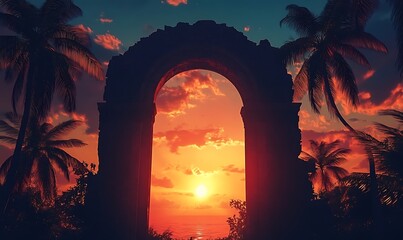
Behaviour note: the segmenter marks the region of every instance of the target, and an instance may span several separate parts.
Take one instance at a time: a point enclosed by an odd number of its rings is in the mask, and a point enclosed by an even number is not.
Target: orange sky
[[[150,224],[160,231],[159,226],[170,227],[173,218],[180,216],[220,216],[223,221],[234,213],[229,207],[229,199],[245,199],[245,186],[244,133],[243,124],[240,114],[242,103],[240,96],[235,88],[229,81],[222,76],[213,72],[203,71],[189,71],[177,75],[166,83],[159,93],[157,99],[157,114],[154,129]],[[206,196],[197,196],[196,190],[199,185],[205,186]],[[223,229],[222,237],[227,234],[228,229]],[[199,221],[196,217],[192,221]],[[192,217],[186,220],[191,221]]]

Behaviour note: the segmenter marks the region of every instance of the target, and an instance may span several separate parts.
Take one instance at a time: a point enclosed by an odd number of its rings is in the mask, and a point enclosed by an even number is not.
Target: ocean
[[[216,238],[228,236],[229,231],[229,227],[226,221],[229,216],[174,216],[169,222],[155,223],[150,223],[151,227],[159,233],[161,233],[168,229],[172,231],[174,239],[183,240],[188,240],[192,237],[193,240],[203,240],[216,239]]]

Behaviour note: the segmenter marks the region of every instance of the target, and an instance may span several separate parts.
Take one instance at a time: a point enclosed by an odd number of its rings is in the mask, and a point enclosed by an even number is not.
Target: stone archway
[[[291,239],[294,231],[302,230],[301,219],[305,203],[309,200],[311,189],[304,166],[298,159],[300,151],[300,131],[298,127],[298,113],[300,104],[292,103],[292,80],[280,59],[279,50],[271,46],[267,40],[261,41],[258,45],[250,41],[241,33],[230,27],[210,21],[200,21],[192,25],[180,23],[175,27],[165,27],[142,39],[122,55],[112,58],[109,65],[103,102],[99,103],[100,121],[99,146],[99,171],[92,188],[96,197],[88,202],[93,208],[93,224],[102,239],[144,239],[148,228],[148,215],[150,192],[152,137],[155,112],[154,99],[160,88],[173,76],[186,70],[201,69],[215,71],[230,80],[239,92],[244,105],[241,111],[245,129],[246,195],[248,213],[247,224],[247,239]]]

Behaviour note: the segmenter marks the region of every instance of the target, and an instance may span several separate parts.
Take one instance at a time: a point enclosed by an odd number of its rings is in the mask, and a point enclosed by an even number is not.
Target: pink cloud
[[[100,35],[96,35],[96,37],[94,40],[97,44],[109,50],[119,50],[122,43],[117,37],[111,34],[107,33],[106,34]]]
[[[243,29],[244,32],[249,32],[251,28],[249,27],[251,26],[245,26]]]
[[[113,19],[101,17],[99,20],[101,23],[109,23],[113,22]]]
[[[379,104],[376,104],[371,101],[371,94],[367,93],[368,92],[360,93],[361,103],[358,105],[357,112],[365,114],[374,115],[376,115],[380,110],[389,109],[393,109],[402,110],[403,108],[403,84],[401,83],[400,83],[390,92],[389,97]]]
[[[359,95],[359,99],[362,100],[368,100],[372,97],[370,92],[360,92]]]
[[[236,146],[245,144],[241,141],[234,140],[223,135],[224,130],[220,128],[213,128],[209,129],[197,129],[183,130],[179,129],[163,132],[159,132],[154,134],[154,143],[164,143],[169,147],[171,152],[176,153],[178,152],[179,147],[187,147],[192,146],[196,147],[201,148],[205,146],[212,146],[218,148],[225,146]]]
[[[202,101],[211,95],[216,96],[224,96],[224,95],[217,86],[217,82],[214,80],[210,74],[204,74],[197,70],[181,73],[175,76],[175,80],[179,82],[179,84],[175,86],[169,86],[165,85],[159,92],[156,100],[157,104],[157,109],[159,113],[167,114],[173,117],[185,113],[187,109],[194,108],[198,102]]]
[[[367,80],[372,77],[375,73],[376,71],[372,69],[368,71],[363,75],[363,80]]]
[[[328,129],[332,122],[323,115],[313,114],[314,115],[311,114],[307,111],[303,109],[299,111],[299,126],[301,130],[320,130],[324,131]]]
[[[151,178],[152,187],[153,186],[165,188],[173,188],[174,186],[171,180],[168,178],[167,177],[159,178],[154,175],[152,175]]]
[[[222,171],[230,173],[245,173],[245,169],[243,168],[234,167],[236,166],[233,164],[229,164],[231,165],[224,166],[222,169]]]
[[[177,6],[181,4],[187,4],[187,0],[166,0],[166,4],[167,2],[168,4],[173,6]]]
[[[93,32],[93,30],[89,27],[84,26],[83,24],[78,24],[80,25],[76,25],[76,27],[87,33],[89,33],[89,34]]]

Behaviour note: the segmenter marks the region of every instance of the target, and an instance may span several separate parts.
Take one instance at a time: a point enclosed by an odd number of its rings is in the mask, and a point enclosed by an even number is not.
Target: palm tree
[[[345,58],[352,60],[359,64],[370,67],[369,61],[357,48],[363,48],[387,53],[387,49],[385,45],[372,35],[362,30],[376,7],[372,0],[363,0],[359,1],[349,0],[329,0],[321,14],[317,17],[307,8],[294,5],[287,6],[288,13],[286,17],[281,20],[280,25],[285,24],[292,28],[299,34],[300,38],[286,43],[280,48],[285,62],[291,65],[298,62],[303,62],[302,66],[294,80],[294,97],[299,100],[308,92],[311,107],[316,113],[320,112],[323,98],[325,98],[328,110],[332,116],[336,116],[350,131],[355,131],[343,117],[339,111],[335,100],[341,93],[354,108],[358,102],[358,91],[354,74],[351,67]]]
[[[4,183],[5,197],[1,198],[0,207],[5,207],[7,200],[15,187],[16,176],[20,175],[18,165],[22,164],[22,149],[29,121],[34,118],[38,120],[44,119],[49,111],[55,90],[63,100],[65,111],[70,112],[75,110],[75,81],[81,69],[100,80],[104,77],[101,65],[87,48],[89,42],[89,35],[77,27],[69,25],[68,21],[82,14],[81,9],[70,0],[46,0],[42,6],[38,8],[24,0],[0,0],[0,23],[12,31],[14,35],[0,36],[0,69],[6,69],[5,80],[9,82],[15,81],[12,96],[13,108],[16,113],[16,104],[24,95],[24,105],[22,118],[11,164]]]
[[[312,154],[302,151],[302,155],[301,158],[306,161],[313,161],[316,167],[316,171],[311,173],[310,178],[312,181],[318,183],[320,192],[328,192],[334,185],[335,180],[340,181],[344,177],[348,175],[347,170],[338,166],[347,160],[345,157],[346,154],[350,153],[351,150],[347,148],[343,148],[339,147],[340,141],[338,140],[328,143],[321,141],[320,143],[314,140],[310,140],[310,147]]]
[[[397,182],[401,183],[403,174],[403,131],[380,123],[376,123],[376,127],[378,130],[386,135],[386,140],[381,141],[366,133],[359,131],[352,135],[359,140],[364,147],[366,151],[369,163],[369,188],[371,192],[374,220],[376,225],[378,225],[377,234],[382,236],[383,226],[380,205],[382,201],[382,196],[384,193],[384,188],[379,189],[378,178],[379,180],[378,174],[376,172],[376,163],[378,163],[378,169],[397,179]],[[401,123],[403,123],[403,112],[395,110],[385,110],[378,113],[381,115],[392,116]]]
[[[378,130],[387,136],[382,145],[378,145],[379,152],[380,154],[379,169],[384,172],[390,175],[398,177],[403,181],[403,129],[398,128],[394,128],[380,123],[375,123]],[[403,124],[403,111],[389,109],[378,112],[380,115],[387,116],[391,116],[397,120],[401,124]]]
[[[32,121],[26,135],[23,145],[22,152],[23,162],[17,166],[19,171],[16,180],[16,186],[17,190],[21,191],[32,183],[31,180],[33,180],[45,199],[53,199],[56,195],[56,179],[55,175],[56,167],[61,171],[66,179],[70,180],[70,172],[69,167],[72,167],[76,174],[87,170],[81,162],[67,153],[61,148],[81,147],[87,145],[80,140],[76,139],[61,139],[61,137],[80,125],[81,121],[69,120],[54,126],[49,123],[44,123],[40,124],[36,121]],[[14,117],[10,112],[4,120],[0,120],[0,130],[5,134],[0,136],[0,141],[10,144],[16,144],[20,122],[18,118]],[[4,178],[9,170],[13,161],[13,156],[9,156],[0,167],[0,177]]]

